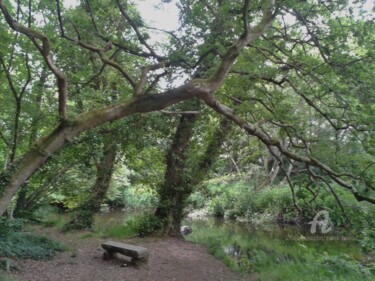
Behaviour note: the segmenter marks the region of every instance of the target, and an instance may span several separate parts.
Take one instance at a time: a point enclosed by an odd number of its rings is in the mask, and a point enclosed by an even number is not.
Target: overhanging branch
[[[230,108],[222,104],[215,98],[213,94],[202,96],[207,105],[219,113],[225,116],[242,128],[250,135],[257,137],[262,143],[269,147],[277,147],[282,154],[290,159],[306,164],[308,166],[313,166],[318,168],[322,171],[335,182],[341,186],[351,191],[352,193],[358,201],[367,201],[371,203],[375,204],[375,198],[372,198],[359,193],[357,189],[351,184],[340,178],[343,177],[347,177],[356,178],[348,173],[338,173],[334,172],[331,168],[310,155],[305,156],[294,153],[286,148],[281,141],[272,138],[265,133],[261,131],[258,127],[250,123],[243,119],[239,116]]]

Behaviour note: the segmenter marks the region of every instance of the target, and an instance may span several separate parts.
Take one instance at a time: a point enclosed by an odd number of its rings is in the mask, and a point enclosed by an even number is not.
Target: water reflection
[[[280,259],[285,259],[291,256],[297,256],[301,253],[308,251],[312,253],[326,253],[334,255],[343,254],[347,254],[354,258],[360,258],[361,254],[360,247],[356,240],[351,237],[350,233],[338,232],[333,232],[325,235],[317,234],[311,234],[309,227],[300,227],[288,225],[281,226],[271,225],[261,228],[257,228],[245,223],[233,221],[228,221],[212,218],[202,220],[195,220],[189,219],[184,221],[184,224],[191,226],[194,232],[186,239],[193,242],[208,244],[210,246],[215,245],[222,248],[223,252],[230,257],[237,260],[245,256],[263,253],[267,255],[274,254]]]
[[[235,243],[234,244],[229,246],[223,247],[224,252],[228,255],[234,258],[238,259],[241,255],[241,246],[239,244]]]

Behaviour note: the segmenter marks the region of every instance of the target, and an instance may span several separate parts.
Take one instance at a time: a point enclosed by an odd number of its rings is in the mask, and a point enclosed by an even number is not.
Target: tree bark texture
[[[215,131],[202,157],[198,159],[196,167],[190,170],[192,174],[189,174],[189,169],[187,169],[187,162],[191,163],[193,161],[187,161],[186,156],[193,130],[194,125],[197,119],[197,116],[182,115],[173,142],[167,155],[167,170],[165,176],[165,181],[159,192],[160,198],[159,205],[154,215],[165,222],[164,233],[167,235],[177,237],[181,236],[180,229],[187,198],[190,196],[195,186],[205,179],[209,171],[216,160],[220,153],[221,147],[227,135],[230,128],[230,121],[223,118],[218,127]]]
[[[207,79],[194,79],[181,86],[162,93],[151,95],[135,95],[133,99],[120,103],[111,105],[78,115],[72,119],[67,119],[66,107],[67,89],[66,75],[56,66],[50,53],[51,49],[49,38],[42,33],[24,26],[16,21],[1,0],[0,1],[0,8],[9,27],[16,32],[21,33],[29,38],[40,52],[48,68],[54,75],[57,81],[59,96],[59,115],[61,123],[53,132],[37,141],[19,160],[14,162],[4,173],[0,174],[0,216],[5,212],[11,200],[21,185],[51,157],[54,153],[83,132],[99,126],[105,123],[117,120],[136,113],[142,113],[160,110],[170,105],[195,97],[204,98],[207,104],[220,112],[217,108],[218,103],[211,104],[212,96],[222,84],[242,50],[262,35],[270,26],[274,18],[274,0],[269,0],[267,6],[263,11],[263,16],[259,23],[252,28],[249,27],[248,18],[244,16],[244,32],[232,45],[221,58],[221,62],[212,76]],[[74,41],[76,45],[94,52],[99,52],[104,62],[117,69],[121,72],[122,68],[105,58],[102,49],[92,48],[80,42]],[[134,79],[128,79],[131,83]]]
[[[110,185],[118,149],[115,141],[110,136],[106,136],[103,145],[103,154],[101,158],[97,164],[97,171],[96,180],[93,186],[92,186],[90,195],[86,202],[83,203],[76,211],[76,215],[70,223],[70,227],[76,229],[90,229],[93,223],[94,215],[100,211],[100,207],[104,200]]]
[[[70,142],[81,133],[106,123],[112,121],[134,114],[160,110],[168,106],[193,97],[200,94],[203,89],[193,81],[182,86],[170,91],[155,95],[142,96],[138,96],[129,101],[118,104],[108,106],[78,115],[71,122],[65,122],[59,126],[50,134],[38,140],[23,157],[9,166],[7,170],[0,174],[0,216],[4,213],[13,197],[23,183],[57,151],[62,148],[65,144]]]
[[[190,193],[190,187],[186,181],[186,154],[188,150],[191,138],[193,134],[193,129],[198,117],[197,114],[184,114],[180,117],[180,121],[176,131],[171,145],[166,156],[166,160],[167,166],[164,181],[159,190],[159,203],[155,215],[159,219],[163,222],[164,227],[163,232],[170,236],[180,236],[180,226],[183,213],[184,204],[183,204],[186,198]]]

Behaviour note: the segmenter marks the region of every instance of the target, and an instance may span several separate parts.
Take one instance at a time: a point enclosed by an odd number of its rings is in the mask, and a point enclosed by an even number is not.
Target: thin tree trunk
[[[31,126],[31,131],[29,141],[29,146],[30,148],[37,138],[38,126],[40,119],[40,115],[39,117],[40,112],[41,104],[44,91],[47,74],[47,69],[44,67],[41,74],[40,81],[38,85],[36,90],[37,94],[35,101],[36,105],[36,109],[34,112],[35,115],[32,117]],[[21,217],[28,214],[24,214],[24,211],[28,212],[27,211],[26,205],[28,185],[28,181],[24,182],[19,191],[15,209],[14,210],[14,215],[17,217]],[[11,160],[14,161],[14,156]],[[15,150],[13,155],[15,155]]]
[[[271,171],[268,176],[268,184],[271,185],[272,185],[278,174],[280,169],[280,163],[279,161],[275,161]]]
[[[45,84],[47,77],[47,70],[45,66],[42,71],[39,84],[34,92],[37,91],[35,101],[36,106],[33,117],[32,116],[31,127],[31,131],[29,141],[29,147],[33,145],[37,139],[38,129],[41,119],[41,108],[43,95],[45,92],[46,85]]]
[[[264,161],[265,172],[267,173],[265,180],[259,186],[260,189],[272,185],[278,174],[279,174],[280,168],[281,163],[280,162],[281,153],[279,150],[272,148],[268,148],[269,155],[268,156]],[[272,163],[272,167],[270,169],[270,167],[271,162]],[[272,151],[270,150],[273,149]]]
[[[15,100],[16,106],[15,112],[14,127],[14,131],[12,145],[10,156],[10,163],[14,162],[16,155],[18,145],[19,141],[19,129],[20,125],[21,105],[21,98],[17,97]]]

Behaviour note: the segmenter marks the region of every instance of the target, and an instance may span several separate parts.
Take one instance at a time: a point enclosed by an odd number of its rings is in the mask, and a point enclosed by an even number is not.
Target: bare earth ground
[[[123,240],[117,238],[113,240],[145,247],[149,250],[149,259],[136,265],[129,265],[123,268],[124,262],[118,259],[105,261],[101,258],[104,251],[101,247],[101,243],[110,239],[100,239],[87,236],[86,232],[63,234],[51,228],[38,228],[33,231],[61,242],[68,247],[67,251],[60,253],[50,261],[18,260],[14,262],[19,270],[10,274],[13,279],[21,281],[121,281],[129,280],[134,281],[162,281],[166,280],[185,281],[196,281],[213,280],[234,281],[257,280],[254,276],[244,277],[237,273],[233,272],[217,259],[209,254],[204,246],[176,239],[160,239],[156,238]]]

